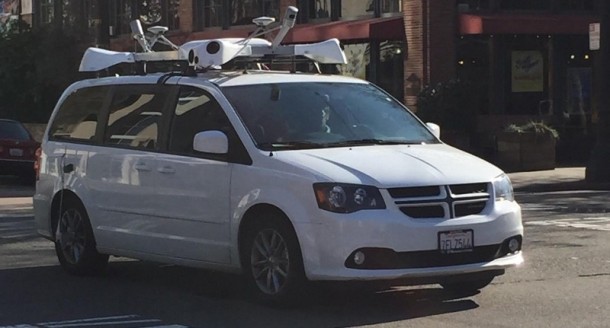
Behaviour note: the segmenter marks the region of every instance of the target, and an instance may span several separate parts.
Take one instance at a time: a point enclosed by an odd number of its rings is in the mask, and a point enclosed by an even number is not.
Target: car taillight
[[[35,154],[34,170],[36,175],[36,180],[39,180],[40,176],[41,160],[42,149],[40,147],[36,149]]]

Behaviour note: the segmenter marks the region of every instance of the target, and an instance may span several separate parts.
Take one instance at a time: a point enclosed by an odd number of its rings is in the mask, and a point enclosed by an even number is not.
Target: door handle
[[[158,172],[165,174],[171,174],[175,173],[175,169],[173,167],[169,166],[164,166],[159,168],[158,167]]]
[[[134,169],[140,171],[150,171],[150,169],[146,163],[137,163],[134,165]]]

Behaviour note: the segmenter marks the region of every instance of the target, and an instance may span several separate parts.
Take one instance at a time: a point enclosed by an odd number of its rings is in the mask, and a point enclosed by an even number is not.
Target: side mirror
[[[434,123],[427,122],[426,125],[428,128],[436,138],[440,139],[441,130],[440,126]]]
[[[193,149],[199,152],[215,154],[224,154],[228,153],[228,138],[225,133],[217,130],[213,130],[211,131],[205,131],[197,133],[194,137],[193,142]]]

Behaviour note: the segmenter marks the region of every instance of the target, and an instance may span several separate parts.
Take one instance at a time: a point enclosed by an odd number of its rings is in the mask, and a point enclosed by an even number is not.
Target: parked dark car
[[[35,179],[35,174],[34,165],[36,158],[35,154],[37,149],[40,145],[32,136],[26,128],[18,121],[4,119],[0,119],[0,175],[11,175],[18,176],[24,183],[34,183]]]

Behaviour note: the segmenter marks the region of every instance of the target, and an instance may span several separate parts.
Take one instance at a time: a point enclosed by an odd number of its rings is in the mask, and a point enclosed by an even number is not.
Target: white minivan
[[[76,82],[63,93],[52,115],[42,144],[34,205],[38,233],[53,241],[61,265],[72,274],[90,274],[102,271],[111,255],[233,272],[242,272],[255,293],[263,300],[282,301],[297,296],[307,281],[389,280],[437,283],[450,290],[473,291],[486,286],[506,269],[523,263],[521,207],[515,202],[510,179],[497,167],[440,141],[438,126],[423,124],[413,113],[378,87],[366,81],[343,76],[250,69],[228,70],[214,67],[185,74],[162,73],[94,78]],[[200,47],[211,53],[226,46],[224,42],[207,42]]]

